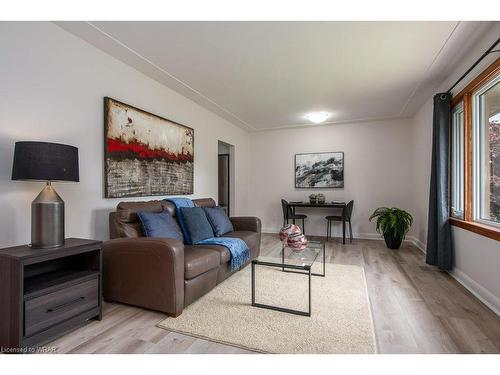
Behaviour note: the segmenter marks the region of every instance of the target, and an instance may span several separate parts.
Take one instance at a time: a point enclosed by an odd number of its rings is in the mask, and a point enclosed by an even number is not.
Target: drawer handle
[[[62,304],[52,308],[47,309],[47,313],[54,312],[63,308],[79,302],[85,299],[86,298],[82,296],[78,298]]]

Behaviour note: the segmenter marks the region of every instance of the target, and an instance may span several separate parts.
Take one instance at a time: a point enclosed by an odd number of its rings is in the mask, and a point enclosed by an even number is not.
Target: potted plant
[[[377,232],[383,235],[387,247],[391,249],[399,249],[406,234],[413,223],[413,219],[412,215],[402,209],[396,208],[380,207],[375,210],[368,220],[372,221],[375,217],[377,219],[376,224],[376,228]]]

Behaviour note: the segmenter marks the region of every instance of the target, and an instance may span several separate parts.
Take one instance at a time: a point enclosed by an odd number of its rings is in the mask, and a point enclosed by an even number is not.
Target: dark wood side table
[[[101,273],[102,265],[101,242],[87,239],[70,238],[65,240],[65,246],[49,249],[34,249],[26,245],[0,249],[0,348],[32,348],[46,343],[85,324],[89,319],[102,319],[102,288]]]

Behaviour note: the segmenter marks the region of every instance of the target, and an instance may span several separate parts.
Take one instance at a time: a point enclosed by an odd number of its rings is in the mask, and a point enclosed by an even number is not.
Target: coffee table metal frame
[[[285,248],[283,245],[281,252],[281,262],[265,261],[259,260],[259,258],[252,260],[251,271],[251,288],[252,306],[277,311],[298,315],[311,317],[311,280],[313,276],[325,277],[326,272],[325,265],[325,243],[321,242],[323,261],[322,273],[312,273],[312,266],[317,259],[317,256],[310,265],[303,265],[285,264]],[[279,268],[284,272],[302,274],[308,276],[308,307],[307,311],[298,310],[280,307],[272,305],[257,303],[255,300],[255,269],[257,265]]]

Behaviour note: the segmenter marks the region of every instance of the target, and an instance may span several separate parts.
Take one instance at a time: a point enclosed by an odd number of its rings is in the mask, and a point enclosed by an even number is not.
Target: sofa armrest
[[[177,317],[182,312],[184,304],[184,245],[180,242],[173,239],[161,238],[142,238],[121,238],[105,241],[103,245],[103,295],[105,299],[143,307],[164,312]]]
[[[252,217],[249,216],[245,217],[231,217],[230,219],[236,231],[251,231],[259,233],[261,232],[261,220],[257,217]]]

